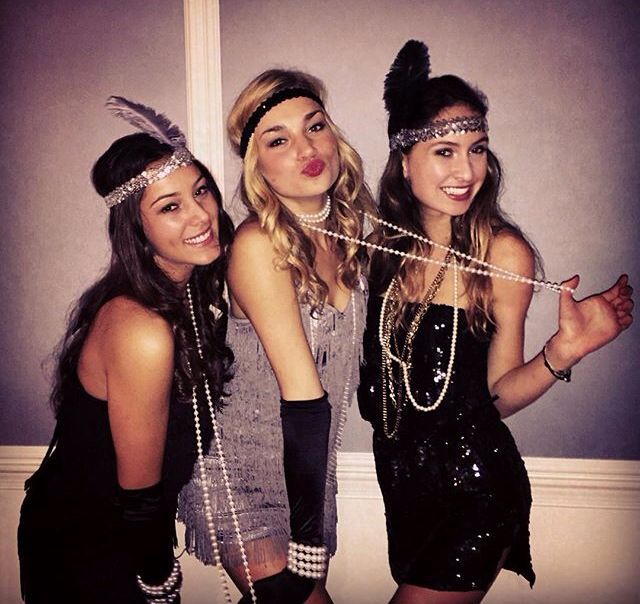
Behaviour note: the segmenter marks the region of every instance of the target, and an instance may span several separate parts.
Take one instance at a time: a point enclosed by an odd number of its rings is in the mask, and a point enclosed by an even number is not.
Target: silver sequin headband
[[[106,107],[115,115],[124,119],[142,132],[173,148],[173,153],[168,159],[157,167],[146,169],[113,190],[104,198],[107,208],[111,208],[125,200],[131,195],[139,192],[148,186],[164,178],[177,169],[192,164],[194,159],[191,153],[186,147],[186,138],[180,129],[162,114],[156,113],[153,109],[142,104],[131,101],[123,97],[111,96],[107,101]]]
[[[470,132],[489,132],[488,123],[485,117],[478,115],[472,116],[461,116],[443,120],[436,120],[429,122],[423,128],[415,129],[402,129],[390,137],[389,146],[391,151],[399,149],[408,149],[416,143],[446,136],[450,134],[461,135]]]
[[[180,148],[175,150],[169,159],[158,167],[145,170],[140,174],[132,178],[116,188],[104,198],[108,209],[120,203],[133,194],[141,191],[149,185],[154,183],[164,178],[178,168],[192,164],[193,158],[190,152],[185,148]]]

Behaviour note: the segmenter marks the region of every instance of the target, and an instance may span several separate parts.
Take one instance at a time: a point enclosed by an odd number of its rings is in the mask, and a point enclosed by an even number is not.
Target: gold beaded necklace
[[[449,250],[444,261],[415,312],[409,326],[401,349],[397,342],[396,318],[401,311],[403,303],[398,277],[393,277],[384,295],[380,313],[379,328],[379,338],[381,349],[382,390],[382,414],[384,435],[388,438],[394,438],[399,426],[406,393],[415,407],[416,403],[410,389],[410,377],[413,342],[421,322],[430,305],[440,288],[453,254]],[[389,398],[395,411],[395,419],[393,429],[389,429]],[[457,298],[457,265],[454,257],[452,264],[454,268],[455,294]],[[398,377],[395,379],[393,363],[398,364]],[[391,348],[395,344],[395,354]],[[420,410],[428,410],[417,405]],[[439,401],[444,397],[442,392]]]

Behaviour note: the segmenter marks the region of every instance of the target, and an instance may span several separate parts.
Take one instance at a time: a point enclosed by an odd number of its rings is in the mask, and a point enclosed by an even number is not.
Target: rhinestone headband
[[[287,88],[276,92],[261,102],[253,112],[247,121],[243,129],[240,142],[240,154],[243,159],[246,153],[249,142],[258,124],[264,115],[275,106],[285,101],[293,98],[304,97],[310,98],[324,108],[324,105],[320,98],[313,92],[305,88],[296,87],[292,88]]]
[[[488,132],[488,124],[485,117],[478,115],[472,116],[461,116],[443,120],[435,120],[427,123],[425,127],[418,129],[402,129],[390,137],[389,144],[390,150],[405,149],[409,148],[418,142],[425,141],[446,136],[450,134],[461,135],[470,132]]]
[[[143,172],[127,181],[115,189],[104,198],[107,208],[117,205],[133,194],[141,191],[148,186],[164,178],[178,168],[190,165],[193,161],[193,157],[187,148],[178,148],[173,153],[169,159],[158,167],[144,170]]]

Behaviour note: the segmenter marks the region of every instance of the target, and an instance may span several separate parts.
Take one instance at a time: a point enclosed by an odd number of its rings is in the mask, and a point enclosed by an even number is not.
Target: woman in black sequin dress
[[[385,504],[391,571],[399,586],[392,603],[480,602],[502,566],[519,573],[533,585],[535,579],[529,551],[530,488],[524,464],[503,419],[533,402],[559,379],[570,379],[570,367],[590,352],[612,340],[631,323],[632,291],[624,275],[609,290],[577,302],[566,288],[560,293],[559,325],[542,352],[525,364],[523,356],[524,322],[533,291],[530,283],[494,277],[466,272],[470,260],[453,256],[449,247],[531,279],[539,266],[537,254],[518,228],[501,213],[497,201],[501,175],[499,163],[488,147],[485,97],[456,76],[429,77],[429,57],[425,44],[411,40],[401,49],[385,81],[385,102],[389,115],[390,156],[380,184],[380,211],[384,220],[431,239],[430,244],[385,225],[373,236],[385,247],[431,258],[443,266],[376,251],[372,259],[371,286],[361,379],[358,395],[361,413],[374,427],[373,445],[377,473]],[[568,289],[578,286],[577,276],[563,283]]]

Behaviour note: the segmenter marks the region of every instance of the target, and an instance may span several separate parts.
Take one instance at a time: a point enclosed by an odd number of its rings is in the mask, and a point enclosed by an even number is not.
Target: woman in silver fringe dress
[[[296,565],[286,561],[295,541],[322,549],[332,556],[336,549],[336,462],[347,410],[356,390],[367,293],[362,273],[363,253],[355,244],[335,240],[316,230],[325,228],[361,239],[363,232],[362,211],[373,211],[371,197],[364,182],[360,158],[345,140],[324,109],[324,87],[318,79],[297,71],[271,70],[260,74],[242,91],[231,110],[227,126],[231,145],[244,162],[239,192],[250,215],[238,228],[228,273],[231,302],[228,340],[236,359],[226,407],[219,415],[224,463],[229,475],[233,502],[247,559],[244,564],[222,475],[221,461],[214,454],[207,459],[212,506],[222,562],[247,601],[251,596],[247,575],[253,577],[259,602],[331,602],[324,586],[326,569],[318,571],[305,589],[295,592]],[[211,538],[207,530],[200,477],[196,475],[180,494],[179,517],[186,523],[187,548],[206,564],[214,563]],[[315,418],[304,428],[296,426],[298,445],[293,444],[286,421],[296,405],[306,411],[327,405],[327,394],[331,409],[324,419]],[[303,470],[294,466],[302,462],[309,466]]]
[[[373,445],[378,480],[384,498],[391,570],[398,585],[392,604],[469,604],[481,601],[502,567],[513,570],[533,584],[535,580],[529,550],[530,489],[525,467],[503,419],[532,403],[559,380],[570,381],[570,366],[619,335],[632,321],[632,291],[623,275],[610,289],[577,302],[570,294],[579,282],[577,276],[554,287],[559,295],[559,326],[538,355],[524,363],[524,324],[531,297],[537,256],[516,225],[508,221],[498,206],[501,167],[489,148],[486,99],[458,76],[430,77],[428,49],[421,42],[409,41],[399,52],[385,80],[385,102],[389,115],[390,154],[380,185],[380,213],[384,220],[377,243],[415,256],[401,257],[377,253],[372,257],[368,315],[358,400],[363,417],[374,426]],[[429,256],[430,264],[415,258]]]

